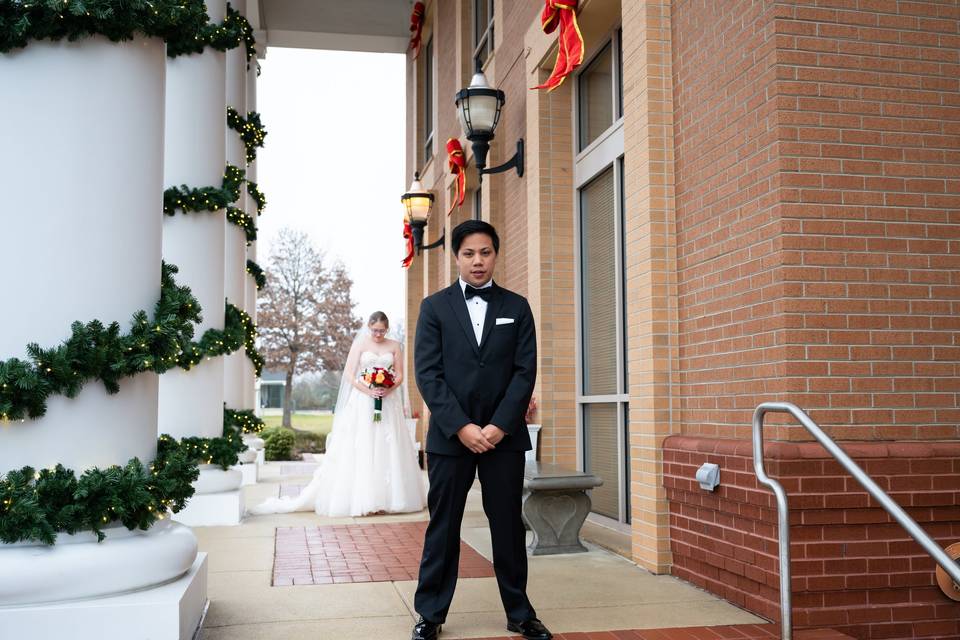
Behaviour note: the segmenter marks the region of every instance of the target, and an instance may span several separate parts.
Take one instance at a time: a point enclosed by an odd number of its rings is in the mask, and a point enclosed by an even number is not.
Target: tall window
[[[433,45],[432,37],[423,50],[424,66],[424,81],[423,120],[422,125],[423,137],[423,160],[422,164],[426,164],[433,156],[434,120],[433,90],[434,82],[434,66]]]
[[[620,104],[619,35],[615,32],[609,41],[597,51],[579,74],[576,85],[577,158],[574,170],[577,196],[578,340],[579,386],[578,400],[582,467],[604,479],[604,485],[592,492],[593,512],[621,522],[629,522],[629,447],[627,406],[629,398],[627,376],[624,277],[624,212],[623,130]]]
[[[474,4],[474,61],[482,67],[494,50],[494,0],[473,0]]]

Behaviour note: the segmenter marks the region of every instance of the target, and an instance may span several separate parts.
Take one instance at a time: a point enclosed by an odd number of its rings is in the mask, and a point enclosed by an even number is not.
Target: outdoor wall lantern
[[[424,189],[419,178],[419,172],[415,172],[415,177],[407,193],[400,196],[406,210],[406,215],[412,228],[415,248],[418,256],[422,250],[427,250],[441,246],[445,240],[443,235],[436,241],[423,247],[424,231],[431,213],[435,197],[432,193]]]
[[[509,161],[499,166],[487,169],[486,164],[490,143],[493,139],[505,98],[504,92],[490,87],[478,63],[469,87],[463,89],[456,94],[455,102],[459,119],[466,138],[472,143],[475,161],[481,182],[484,174],[492,174],[504,172],[512,168],[516,169],[518,177],[522,177],[524,168],[524,141],[521,137],[517,143],[517,151]]]

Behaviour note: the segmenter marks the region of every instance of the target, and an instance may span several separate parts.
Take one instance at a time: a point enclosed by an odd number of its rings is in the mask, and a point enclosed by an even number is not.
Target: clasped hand
[[[489,424],[482,428],[472,422],[459,430],[457,434],[461,442],[474,453],[482,453],[492,450],[503,438],[505,434],[499,427]]]

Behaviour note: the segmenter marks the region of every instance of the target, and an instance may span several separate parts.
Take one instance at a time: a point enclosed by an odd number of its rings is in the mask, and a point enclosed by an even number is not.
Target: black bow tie
[[[492,292],[492,287],[476,288],[470,285],[466,285],[464,291],[465,299],[469,300],[477,295],[484,300],[489,302]]]

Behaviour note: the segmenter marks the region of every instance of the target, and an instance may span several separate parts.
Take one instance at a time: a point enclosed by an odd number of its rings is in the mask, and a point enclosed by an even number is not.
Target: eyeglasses
[[[379,335],[381,336],[386,334],[387,332],[386,328],[382,330],[378,329],[371,329],[371,333],[375,335]]]

